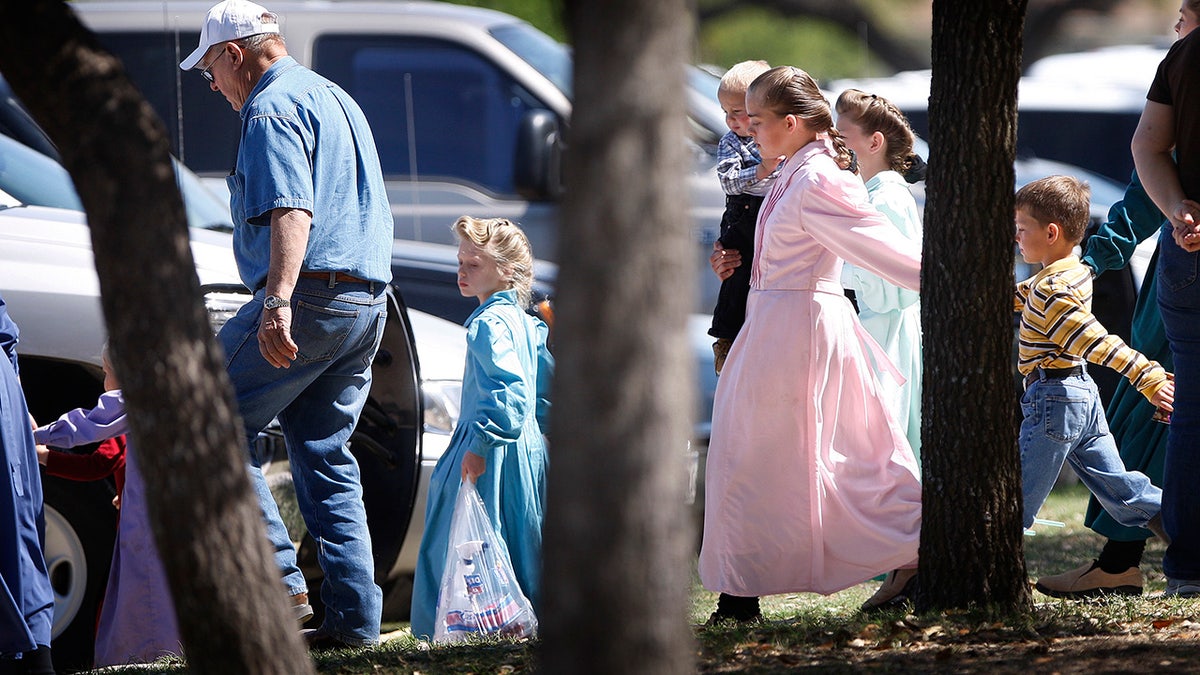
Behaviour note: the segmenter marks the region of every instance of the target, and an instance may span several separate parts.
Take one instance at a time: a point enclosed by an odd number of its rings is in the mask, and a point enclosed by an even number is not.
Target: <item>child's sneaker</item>
[[[733,339],[719,338],[713,344],[715,374],[720,375],[725,361],[733,342]]]

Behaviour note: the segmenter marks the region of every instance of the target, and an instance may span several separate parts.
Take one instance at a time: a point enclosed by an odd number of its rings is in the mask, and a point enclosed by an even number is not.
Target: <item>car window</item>
[[[71,177],[58,161],[4,135],[0,135],[0,191],[20,203],[82,211],[83,207],[76,191]],[[233,230],[228,207],[192,173],[175,161],[177,183],[184,201],[189,226],[228,231]]]
[[[527,24],[521,23],[512,23],[494,27],[489,31],[492,36],[511,50],[536,70],[541,73],[569,98],[573,96],[572,80],[573,76],[573,67],[570,49],[547,35]]]
[[[234,165],[240,129],[240,118],[221,94],[211,90],[208,84],[199,74],[181,71],[177,65],[199,41],[198,32],[100,32],[101,44],[121,59],[130,77],[166,125],[174,154],[192,170],[204,174],[227,175]]]
[[[25,204],[53,207],[81,211],[83,207],[75,191],[73,183],[68,173],[57,161],[6,136],[0,136],[0,189]]]
[[[321,36],[314,45],[314,68],[344,88],[359,103],[370,122],[385,175],[395,177],[442,178],[470,183],[497,194],[515,194],[514,171],[518,124],[527,112],[540,107],[530,93],[495,65],[472,50],[447,41],[399,36],[330,35]]]

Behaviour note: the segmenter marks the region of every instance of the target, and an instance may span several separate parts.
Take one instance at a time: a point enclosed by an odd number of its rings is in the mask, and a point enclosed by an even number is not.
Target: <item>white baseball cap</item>
[[[180,63],[180,69],[189,70],[195,67],[212,46],[225,42],[265,33],[279,33],[278,16],[255,3],[245,0],[224,0],[211,8],[208,12],[200,34],[199,45],[189,56]]]

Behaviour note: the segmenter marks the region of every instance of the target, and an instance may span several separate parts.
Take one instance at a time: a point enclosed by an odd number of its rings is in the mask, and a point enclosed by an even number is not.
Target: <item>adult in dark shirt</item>
[[[1135,166],[1151,199],[1169,219],[1160,233],[1158,269],[1158,301],[1175,364],[1176,391],[1164,467],[1162,522],[1171,541],[1163,560],[1168,596],[1200,597],[1200,492],[1191,484],[1200,468],[1200,281],[1196,278],[1200,262],[1200,31],[1194,31],[1174,44],[1158,69],[1132,143]]]

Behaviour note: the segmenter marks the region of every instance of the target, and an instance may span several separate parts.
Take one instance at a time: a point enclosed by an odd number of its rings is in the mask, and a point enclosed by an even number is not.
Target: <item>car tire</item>
[[[56,671],[65,672],[90,668],[93,661],[97,617],[107,583],[116,532],[116,510],[110,505],[115,492],[108,481],[74,482],[50,476],[43,476],[43,485],[46,528],[45,555],[55,602],[52,651]]]

